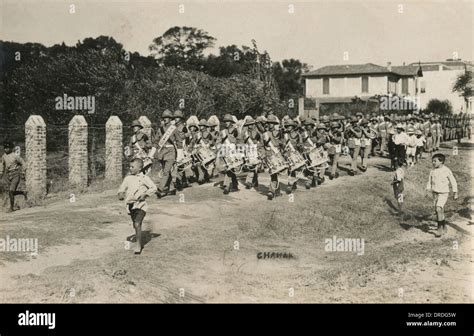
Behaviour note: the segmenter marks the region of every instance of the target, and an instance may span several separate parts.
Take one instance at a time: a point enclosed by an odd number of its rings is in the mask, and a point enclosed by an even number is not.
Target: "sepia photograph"
[[[473,250],[473,111],[474,1],[394,1],[346,0],[282,1],[48,0],[0,0],[0,304],[170,303],[469,304],[474,303]],[[457,319],[443,308],[431,322],[429,313],[407,315],[406,319],[444,328],[447,335]],[[17,316],[16,324],[55,329],[55,316],[37,315],[30,309]]]

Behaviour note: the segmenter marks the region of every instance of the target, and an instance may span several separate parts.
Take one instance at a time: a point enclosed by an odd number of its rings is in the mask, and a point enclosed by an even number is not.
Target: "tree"
[[[456,92],[460,94],[459,95],[463,97],[466,105],[466,111],[468,110],[469,98],[473,96],[474,95],[473,88],[473,80],[472,71],[468,71],[467,68],[466,68],[464,73],[460,74],[457,78],[453,86],[452,92]]]
[[[437,99],[431,99],[428,103],[426,109],[427,112],[436,114],[441,116],[453,114],[452,107],[451,103],[449,100],[445,100],[441,101]]]
[[[219,56],[209,55],[205,63],[204,71],[212,76],[219,77],[229,77],[238,74],[245,74],[250,75],[253,70],[254,63],[256,60],[256,56],[252,49],[243,45],[241,49],[234,45],[219,48],[220,52]]]
[[[172,66],[185,69],[201,70],[203,67],[204,51],[214,45],[215,38],[211,36],[205,31],[192,27],[180,27],[176,26],[167,30],[162,36],[155,38],[149,48],[153,56],[159,60],[164,66]]]
[[[273,64],[273,72],[276,83],[277,82],[280,94],[280,98],[285,100],[291,98],[300,97],[305,93],[303,92],[304,86],[302,75],[304,72],[309,71],[309,66],[296,59],[290,59],[288,60],[283,60],[281,63],[277,62]]]

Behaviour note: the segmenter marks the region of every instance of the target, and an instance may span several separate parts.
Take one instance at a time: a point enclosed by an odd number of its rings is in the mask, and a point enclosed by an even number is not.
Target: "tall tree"
[[[204,51],[213,46],[216,39],[208,34],[207,32],[197,28],[191,27],[180,27],[176,26],[169,29],[161,36],[155,38],[149,48],[153,56],[159,60],[163,65],[176,67],[186,69],[202,70],[203,67]]]
[[[466,105],[466,113],[468,109],[469,99],[469,98],[473,96],[474,95],[473,88],[473,80],[472,71],[467,70],[467,67],[464,72],[458,76],[453,86],[452,92],[456,92],[460,94],[459,95],[463,97]]]
[[[238,74],[251,74],[254,64],[256,60],[256,56],[252,49],[247,46],[243,46],[239,48],[235,45],[228,46],[219,48],[219,56],[209,55],[205,63],[204,71],[209,74],[216,77],[229,77]]]
[[[273,73],[276,81],[278,85],[281,99],[286,99],[290,98],[299,97],[303,95],[304,83],[303,84],[302,74],[309,70],[309,66],[296,59],[282,60],[281,64],[277,62],[273,64]]]

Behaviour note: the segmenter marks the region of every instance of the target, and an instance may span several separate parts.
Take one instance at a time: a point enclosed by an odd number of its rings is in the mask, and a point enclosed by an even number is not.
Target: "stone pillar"
[[[298,116],[302,118],[304,117],[305,118],[309,116],[305,115],[304,104],[304,97],[299,97],[298,100]]]
[[[140,116],[138,120],[140,120],[139,121],[143,127],[143,132],[147,135],[150,140],[151,138],[151,129],[152,129],[151,125],[151,121],[145,116]]]
[[[46,171],[46,125],[42,117],[38,115],[31,115],[28,119],[25,124],[26,170],[26,186],[29,198],[33,200],[37,200],[45,197],[46,193],[47,178]]]
[[[105,179],[108,181],[114,181],[122,179],[122,158],[123,154],[122,133],[122,123],[118,116],[111,116],[108,120],[106,124],[106,137],[105,164]]]
[[[87,187],[88,175],[88,150],[87,146],[88,142],[88,134],[87,123],[83,115],[77,115],[72,118],[69,124],[69,182],[72,186],[82,188]]]

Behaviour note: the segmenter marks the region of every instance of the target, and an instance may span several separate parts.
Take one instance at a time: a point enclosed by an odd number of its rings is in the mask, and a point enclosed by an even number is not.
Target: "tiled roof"
[[[336,75],[345,75],[362,74],[385,73],[389,72],[387,68],[382,66],[377,65],[372,63],[365,64],[341,65],[332,65],[323,67],[313,71],[311,71],[303,75],[304,77],[311,76]]]
[[[419,67],[418,65],[406,65],[404,66],[392,66],[391,72],[403,76],[412,75],[416,75],[418,71]],[[423,66],[422,69],[423,71]]]
[[[348,96],[344,97],[319,97],[317,98],[318,102],[322,104],[327,103],[353,103],[355,98],[354,96],[346,97]],[[371,97],[357,97],[362,101],[366,101]]]

